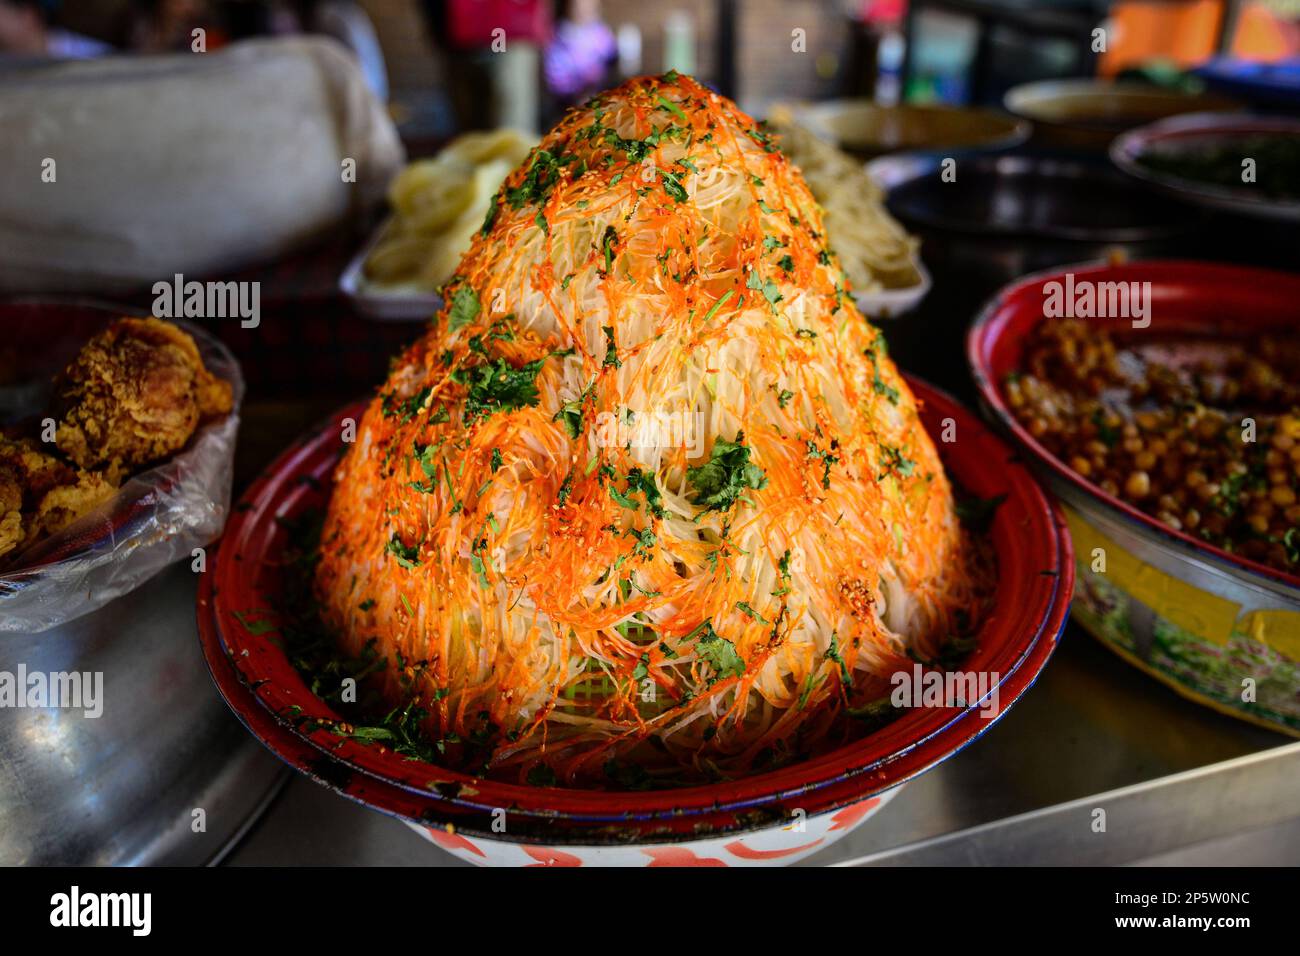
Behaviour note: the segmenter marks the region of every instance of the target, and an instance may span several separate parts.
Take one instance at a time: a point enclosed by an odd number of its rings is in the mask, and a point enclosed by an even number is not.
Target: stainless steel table
[[[949,864],[1300,863],[1300,743],[1192,704],[1128,666],[1073,626],[1037,684],[985,736],[937,768],[906,785],[902,794],[848,837],[802,864]],[[296,778],[227,860],[230,865],[318,864],[465,865],[410,832],[403,823],[339,798],[304,778]],[[1096,810],[1105,810],[1105,832],[1095,830]]]

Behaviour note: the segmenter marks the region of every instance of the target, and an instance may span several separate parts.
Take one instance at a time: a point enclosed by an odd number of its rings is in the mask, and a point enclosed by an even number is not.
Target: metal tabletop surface
[[[1073,624],[1037,684],[980,739],[933,770],[905,785],[902,793],[857,830],[801,865],[941,863],[1300,863],[1300,742],[1195,705],[1125,664]],[[225,860],[229,865],[466,865],[420,838],[401,822],[348,801],[301,777],[295,777],[261,820]],[[1099,830],[1097,810],[1105,811],[1106,830]]]

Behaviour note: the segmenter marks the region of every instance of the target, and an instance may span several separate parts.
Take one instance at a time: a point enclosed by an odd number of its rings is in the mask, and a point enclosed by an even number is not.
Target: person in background
[[[551,33],[550,0],[422,0],[422,8],[432,42],[442,57],[444,80],[459,131],[506,127],[535,133],[541,118],[539,48],[548,41]]]
[[[561,0],[557,5],[557,22],[554,34],[543,54],[543,70],[547,89],[559,107],[563,108],[583,101],[606,86],[610,70],[619,55],[613,30],[601,19],[601,0]]]
[[[108,44],[60,28],[52,22],[58,6],[57,0],[0,0],[0,56],[14,57],[76,59],[93,58],[113,52]]]

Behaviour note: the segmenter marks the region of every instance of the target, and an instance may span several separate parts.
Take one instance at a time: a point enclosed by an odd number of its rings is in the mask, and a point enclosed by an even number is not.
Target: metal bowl
[[[1003,104],[1008,113],[1031,121],[1034,125],[1032,140],[1037,146],[1103,152],[1114,137],[1123,131],[1170,116],[1187,113],[1231,110],[1240,106],[1235,101],[1214,93],[1192,93],[1158,87],[1147,83],[1083,78],[1035,81],[1013,87],[1005,94]]]
[[[11,675],[74,672],[102,675],[102,714],[89,718],[83,709],[6,708],[0,729],[0,865],[193,865],[214,862],[242,833],[284,782],[283,768],[247,738],[213,690],[194,636],[194,598],[198,577],[185,562],[163,572],[126,597],[67,624],[36,634],[0,634],[0,671]]]
[[[866,99],[843,99],[818,102],[798,111],[791,107],[798,120],[811,130],[832,141],[842,150],[863,159],[870,159],[888,153],[919,150],[994,151],[1017,146],[1029,138],[1030,123],[993,110],[932,105],[911,105],[885,106]]]
[[[1246,185],[1230,188],[1151,169],[1143,161],[1144,156],[1162,152],[1176,152],[1211,144],[1228,145],[1243,138],[1258,135],[1287,137],[1300,143],[1300,120],[1281,117],[1209,114],[1195,114],[1170,118],[1126,133],[1114,139],[1109,151],[1112,162],[1130,176],[1182,201],[1239,215],[1285,222],[1300,222],[1300,200],[1274,198],[1260,193],[1258,189]]]
[[[1068,270],[1078,282],[1150,281],[1153,321],[1164,333],[1181,331],[1241,336],[1269,330],[1293,333],[1300,299],[1300,276],[1199,262],[1147,262],[1121,266],[1083,266],[1030,276],[1004,289],[986,306],[967,336],[967,355],[985,411],[1023,450],[1061,502],[1073,537],[1076,559],[1075,619],[1118,655],[1187,697],[1234,716],[1300,737],[1300,579],[1229,553],[1162,524],[1082,478],[1042,446],[1018,422],[1003,399],[1001,384],[1019,366],[1025,335],[1044,318],[1044,283],[1062,280]]]

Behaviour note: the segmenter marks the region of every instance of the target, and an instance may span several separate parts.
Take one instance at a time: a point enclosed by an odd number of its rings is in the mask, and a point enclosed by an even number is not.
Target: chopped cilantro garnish
[[[636,539],[633,551],[638,556],[644,558],[650,558],[653,548],[657,543],[657,536],[651,528],[645,528],[638,532],[631,532]]]
[[[615,485],[609,484],[608,489],[611,498],[623,507],[629,510],[639,510],[639,503],[620,490]]]
[[[744,675],[746,666],[744,659],[738,653],[733,643],[717,634],[708,620],[698,626],[686,637],[687,641],[695,639],[695,651],[700,658],[709,664],[714,673],[710,683],[733,676],[739,677]]]
[[[664,186],[665,192],[676,201],[680,203],[688,200],[689,196],[685,188],[682,184],[677,174],[662,169],[658,171]]]
[[[480,231],[482,235],[486,236],[491,230],[496,218],[499,206],[495,196],[489,207]]]
[[[398,533],[394,532],[386,546],[386,552],[393,554],[399,566],[408,569],[412,569],[419,566],[419,548],[417,544],[408,547],[403,544]]]
[[[665,515],[662,496],[653,473],[634,468],[629,471],[627,478],[629,493],[641,492],[648,507],[655,516],[661,518]]]
[[[829,451],[824,451],[813,441],[807,441],[807,457],[816,460],[821,460],[823,464],[822,487],[829,490],[830,484],[830,470],[833,465],[838,463],[840,459]],[[837,442],[833,440],[831,444],[832,451],[838,447]]]
[[[783,297],[774,281],[761,279],[756,269],[750,273],[745,286],[749,289],[761,292],[772,307],[774,312],[776,304],[781,301]]]
[[[617,347],[615,337],[615,329],[611,326],[601,327],[606,339],[607,349],[602,364],[605,367],[621,368],[622,363],[618,356]]]
[[[880,374],[879,357],[886,354],[886,342],[882,334],[878,333],[873,347],[864,350],[864,354],[871,360],[873,368],[873,379],[872,386],[876,394],[883,396],[893,405],[898,406],[900,399],[900,394],[898,390],[884,381]]]
[[[627,493],[621,491],[612,483],[608,486],[609,496],[623,507],[630,510],[639,510],[641,504],[632,496],[638,493],[642,494],[649,509],[657,517],[662,518],[665,513],[661,494],[653,474],[634,467],[627,475]],[[653,534],[649,543],[653,545]]]
[[[582,434],[586,396],[586,391],[581,397],[564,403],[554,417],[554,420],[560,421],[564,424],[566,431],[571,439],[576,439]]]
[[[916,462],[905,457],[898,448],[881,444],[881,452],[880,465],[885,471],[880,475],[881,479],[892,470],[903,477],[909,477],[914,473]]]
[[[727,510],[742,497],[746,489],[760,490],[768,485],[766,475],[760,467],[750,461],[750,449],[743,445],[743,433],[738,433],[734,442],[719,440],[714,443],[709,463],[687,469],[687,478],[697,491],[691,499],[692,503],[704,506],[705,510]]]
[[[754,128],[746,131],[749,136],[757,143],[763,147],[764,151],[770,153],[777,152],[778,149],[770,133],[759,125]]]
[[[520,185],[506,191],[505,197],[511,208],[517,210],[526,204],[534,202],[542,203],[551,189],[559,179],[562,165],[550,151],[538,149],[534,153],[526,174]]]
[[[572,492],[573,476],[571,471],[565,479],[557,493],[557,505],[563,508]]]
[[[485,588],[490,586],[486,571],[487,567],[480,553],[481,547],[486,545],[485,540],[481,539],[476,541],[471,551],[470,560],[471,569],[478,575],[480,583]]]
[[[400,421],[404,424],[412,419],[421,410],[432,391],[432,387],[425,387],[409,397],[398,402],[394,406],[394,398],[393,393],[387,393],[383,396],[382,405],[382,414],[386,418],[394,414],[400,414]]]
[[[649,673],[650,658],[648,653],[643,653],[640,656],[636,665],[633,670],[632,675],[633,680],[640,681],[647,677]]]
[[[421,493],[430,494],[437,490],[438,484],[438,470],[439,464],[435,457],[439,446],[432,443],[422,446],[417,441],[414,445],[415,459],[427,479],[425,482],[409,482],[410,486]]]
[[[468,284],[463,284],[456,291],[453,296],[451,307],[448,314],[448,325],[449,331],[454,332],[473,322],[481,310],[481,306],[477,294]]]
[[[493,361],[468,368],[457,369],[451,375],[452,381],[469,386],[465,402],[464,420],[467,425],[496,412],[537,405],[539,398],[536,379],[545,359],[538,359],[519,367],[514,366],[501,357]]]

